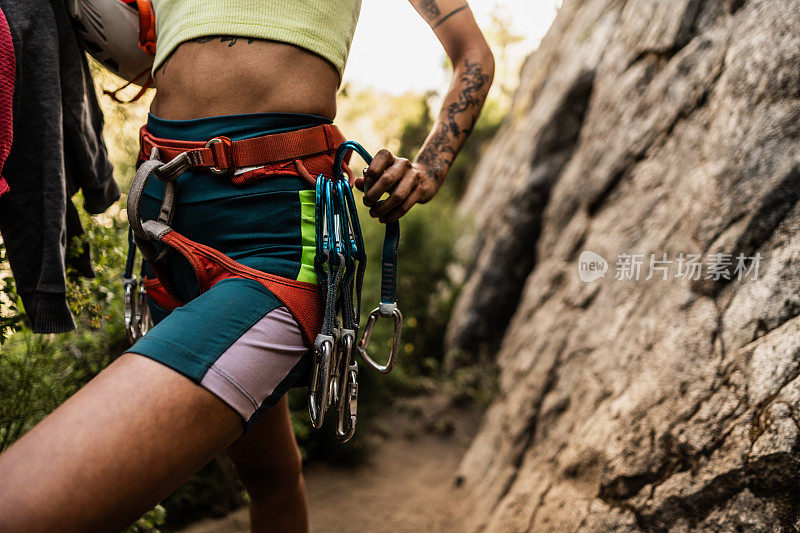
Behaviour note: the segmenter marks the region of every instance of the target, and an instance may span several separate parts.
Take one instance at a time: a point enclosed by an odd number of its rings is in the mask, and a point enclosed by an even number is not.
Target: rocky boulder
[[[549,33],[525,65],[510,117],[478,166],[461,207],[479,226],[476,260],[449,327],[447,345],[467,353],[494,350],[500,371],[499,392],[459,470],[460,491],[475,529],[495,531],[724,530],[771,531],[800,528],[800,430],[800,0],[582,0],[565,0]]]

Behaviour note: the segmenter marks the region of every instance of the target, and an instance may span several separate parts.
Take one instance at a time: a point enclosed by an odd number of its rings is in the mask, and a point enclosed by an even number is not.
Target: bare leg
[[[240,478],[245,485],[251,500],[250,510],[251,528],[254,533],[277,531],[291,533],[308,531],[308,513],[300,454],[291,425],[287,400],[284,396],[277,405],[267,411],[249,432],[238,439],[227,451],[235,465]]]
[[[242,432],[241,417],[218,398],[168,367],[139,355],[129,354],[121,357],[0,456],[0,531],[8,533],[22,532],[119,531],[169,494],[182,482],[235,440]]]

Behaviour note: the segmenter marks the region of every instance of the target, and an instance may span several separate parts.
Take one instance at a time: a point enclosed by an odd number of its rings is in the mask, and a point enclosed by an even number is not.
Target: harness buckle
[[[376,308],[370,313],[365,326],[363,335],[358,344],[358,350],[360,354],[372,369],[382,374],[389,374],[393,369],[399,355],[402,333],[402,314],[396,303],[385,303],[381,302],[380,306]],[[385,365],[381,365],[371,358],[367,351],[374,327],[379,318],[389,318],[393,318],[393,334],[391,350],[387,361]]]
[[[206,143],[205,148],[210,148],[214,161],[214,165],[207,168],[214,174],[225,176],[234,173],[235,168],[233,164],[232,149],[232,142],[230,138],[224,136],[220,136],[211,139]],[[222,145],[223,153],[225,161],[224,167],[217,154],[217,152],[212,145],[218,144]]]
[[[188,152],[183,152],[171,160],[156,167],[153,172],[157,178],[167,183],[174,182],[178,177],[191,168],[192,164],[190,156]]]

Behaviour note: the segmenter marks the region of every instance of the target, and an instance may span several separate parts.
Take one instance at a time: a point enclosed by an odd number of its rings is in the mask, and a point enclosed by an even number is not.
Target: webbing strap
[[[380,299],[380,303],[385,304],[392,304],[397,302],[397,272],[399,237],[399,223],[386,224],[385,234],[382,251],[381,286]]]
[[[156,50],[156,37],[155,14],[150,0],[136,0],[139,16],[139,24],[140,28],[139,41],[138,45],[147,55],[155,56]]]
[[[129,227],[128,236],[128,249],[123,275],[123,279],[131,279],[133,275],[134,266],[136,257],[136,245],[134,241],[133,229]]]
[[[386,224],[381,260],[382,264],[381,273],[381,304],[395,304],[397,299],[396,281],[399,239],[399,221]],[[359,144],[351,141],[347,141],[341,145],[337,151],[333,169],[340,169],[345,156],[351,150],[357,152],[368,165],[372,160],[371,155]],[[365,180],[365,194],[367,191],[367,185]]]
[[[152,148],[157,148],[161,159],[169,161],[185,152],[192,167],[205,167],[218,170],[228,170],[298,159],[333,151],[344,141],[344,137],[336,126],[325,124],[307,128],[235,141],[223,136],[216,137],[208,142],[180,141],[155,137],[144,126],[140,131],[141,159],[149,159]]]
[[[137,75],[130,81],[112,91],[112,90],[103,89],[103,93],[108,96],[117,103],[123,104],[127,104],[135,102],[145,94],[148,89],[152,87],[154,80],[150,72],[150,68],[148,67]],[[117,95],[123,90],[132,85],[138,85],[141,84],[140,89],[130,100],[123,100]]]

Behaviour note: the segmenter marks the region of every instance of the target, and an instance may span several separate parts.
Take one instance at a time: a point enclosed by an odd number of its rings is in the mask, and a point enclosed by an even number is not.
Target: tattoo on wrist
[[[440,19],[437,23],[432,26],[433,29],[435,29],[442,24],[452,16],[457,13],[468,8],[468,4],[467,6],[466,4],[462,6],[453,10],[449,13]]]
[[[455,154],[453,149],[449,145],[451,140],[447,127],[443,124],[439,124],[427,143],[416,157],[416,161],[424,165],[428,172],[428,177],[438,185],[440,184],[443,176],[449,167]]]
[[[434,0],[422,0],[420,7],[422,11],[425,18],[432,22],[434,20],[442,14],[438,6]]]
[[[484,72],[480,63],[464,60],[464,69],[459,78],[461,86],[456,101],[451,102],[445,109],[440,122],[426,144],[417,156],[416,160],[428,168],[437,184],[439,184],[463,143],[470,134],[478,117],[485,98],[485,91],[491,77]],[[460,126],[458,121],[464,122],[465,115],[469,117],[466,129]]]

